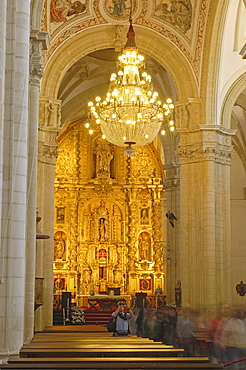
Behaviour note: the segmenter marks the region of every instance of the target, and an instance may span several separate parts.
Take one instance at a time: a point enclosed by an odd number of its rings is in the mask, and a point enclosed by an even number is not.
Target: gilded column
[[[70,241],[69,246],[69,262],[68,267],[70,271],[72,271],[76,272],[77,270],[77,254],[78,236],[78,232],[77,228],[78,222],[78,212],[77,208],[78,203],[76,193],[76,191],[71,191],[71,198],[69,206],[69,214],[68,218],[69,222],[69,229],[70,233],[69,240]]]
[[[152,215],[153,235],[152,234],[153,242],[153,259],[155,262],[154,266],[154,270],[155,274],[159,275],[163,270],[163,265],[164,259],[163,252],[162,231],[161,233],[162,225],[162,221],[160,215],[161,217],[162,211],[161,206],[160,199],[155,199],[154,197],[152,207]]]
[[[131,188],[127,188],[126,191],[126,198],[128,207],[127,211],[128,219],[128,230],[124,231],[127,232],[128,236],[128,261],[127,265],[128,267],[127,269],[128,273],[135,273],[136,263],[136,255],[137,249],[135,244],[136,236],[136,229],[138,217],[138,213],[137,215],[138,209],[137,202],[135,201],[134,203],[134,197],[133,195],[134,193]],[[129,180],[131,173],[131,159],[129,156],[127,159],[127,177]]]
[[[231,141],[232,132],[217,125],[200,125],[195,129],[187,129],[180,132],[180,141],[177,153],[180,159],[180,246],[181,260],[180,267],[181,271],[180,276],[182,287],[182,304],[198,310],[204,307],[212,306],[229,300],[230,294],[230,244],[230,212],[229,208],[230,196],[230,163],[232,150]]]

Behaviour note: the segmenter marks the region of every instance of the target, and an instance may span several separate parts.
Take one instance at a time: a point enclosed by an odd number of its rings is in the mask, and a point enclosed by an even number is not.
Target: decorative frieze
[[[44,143],[39,142],[38,145],[38,158],[39,162],[43,163],[50,164],[54,165],[58,153],[57,148],[57,146],[53,146],[47,145]]]
[[[231,130],[226,130],[222,128],[218,125],[200,125],[200,129],[195,131],[190,131],[180,132],[180,140],[178,148],[176,154],[180,159],[180,164],[204,161],[214,161],[217,163],[226,164],[230,164],[232,156],[231,136],[235,134],[235,132]]]
[[[199,128],[198,127],[201,122],[201,99],[192,98],[188,98],[186,102],[176,102],[175,105],[175,124],[178,131],[190,129],[190,130]]]

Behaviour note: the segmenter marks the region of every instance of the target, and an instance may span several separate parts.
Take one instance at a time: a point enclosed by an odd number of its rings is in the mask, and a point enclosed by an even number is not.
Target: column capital
[[[206,160],[211,160],[223,164],[230,164],[232,156],[232,148],[231,139],[234,134],[235,136],[235,130],[231,130],[223,127],[220,125],[198,125],[198,128],[194,130],[180,130],[180,140],[177,151],[176,150],[176,155],[180,157],[180,164],[187,163],[191,163],[198,162]]]
[[[43,32],[38,30],[31,30],[30,35],[30,60],[29,64],[30,82],[31,83],[35,85],[40,86],[40,81],[43,75],[42,57],[41,52],[42,54],[42,50],[46,50],[48,46],[48,39],[49,37],[47,32]]]

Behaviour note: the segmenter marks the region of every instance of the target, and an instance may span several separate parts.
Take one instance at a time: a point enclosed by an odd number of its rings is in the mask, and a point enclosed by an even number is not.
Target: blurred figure
[[[145,316],[143,322],[143,327],[142,325],[143,333],[143,337],[145,338],[154,339],[154,338],[156,335],[156,331],[157,327],[155,313],[153,310],[148,310],[147,312],[146,310]]]
[[[215,311],[214,309],[206,308],[208,309],[204,309],[201,314],[198,318],[197,323],[197,327],[203,329],[208,329],[210,332],[211,327],[211,323],[214,317]]]
[[[133,313],[133,315],[130,321],[129,322],[129,330],[131,335],[137,335],[137,323],[136,323],[140,310],[140,308],[136,307],[134,307],[132,311]]]
[[[243,357],[244,353],[245,345],[245,330],[243,322],[240,317],[240,312],[236,308],[232,308],[231,317],[224,323],[221,332],[220,344],[224,351],[224,356],[223,361],[230,362],[237,360]],[[240,369],[240,363],[236,363],[226,367],[229,369]]]
[[[144,312],[144,308],[140,308],[140,310],[136,319],[136,324],[137,328],[136,335],[140,337],[144,336],[143,335],[143,328]]]
[[[193,356],[194,352],[195,342],[195,338],[193,334],[195,327],[194,323],[191,317],[191,309],[189,308],[183,308],[180,315],[177,320],[177,334],[179,341],[179,343],[180,347],[184,349],[184,356]]]
[[[155,318],[154,330],[153,332],[154,338],[153,336],[154,341],[156,341],[161,342],[162,340],[163,322],[163,311],[159,309],[159,310],[156,311]]]
[[[174,307],[165,307],[164,310],[162,324],[162,343],[168,345],[174,345],[174,338],[176,331],[177,319],[177,315],[176,311]]]
[[[210,330],[211,337],[213,341],[213,357],[212,361],[215,362],[219,362],[226,363],[226,361],[227,357],[225,352],[225,348],[222,341],[221,342],[223,328],[229,319],[230,317],[230,309],[228,304],[221,304],[219,308],[219,312],[217,316],[211,321]]]

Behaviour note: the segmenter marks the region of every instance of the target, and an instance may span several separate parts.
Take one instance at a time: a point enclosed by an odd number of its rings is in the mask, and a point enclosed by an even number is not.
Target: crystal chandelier
[[[164,128],[167,124],[172,132],[174,130],[174,122],[171,118],[174,106],[171,99],[167,99],[164,105],[158,98],[158,93],[154,91],[150,76],[145,71],[140,75],[140,70],[144,65],[144,57],[139,54],[135,42],[135,34],[130,16],[130,26],[127,35],[127,42],[123,50],[123,54],[118,57],[118,66],[120,69],[117,74],[113,73],[110,79],[110,83],[105,100],[102,100],[98,95],[95,99],[95,103],[91,102],[88,103],[90,119],[100,125],[103,136],[111,143],[118,146],[128,146],[124,153],[129,156],[137,154],[131,145],[142,146],[148,144],[156,137],[162,125],[164,126],[161,131],[162,135],[166,133]],[[86,127],[91,126],[87,122]],[[90,129],[90,134],[94,131]]]

